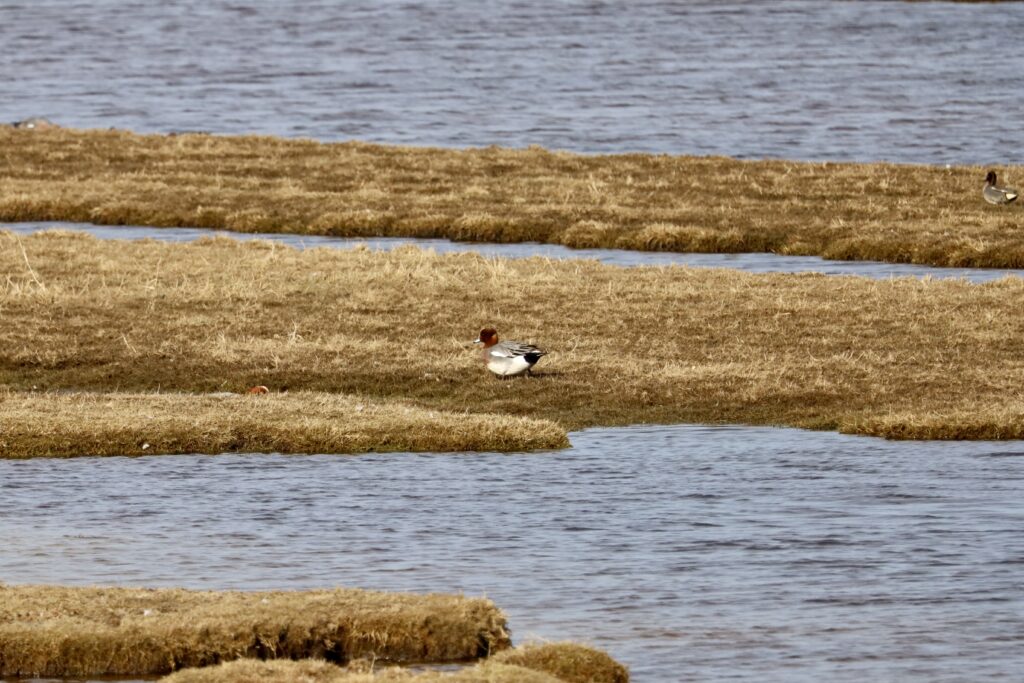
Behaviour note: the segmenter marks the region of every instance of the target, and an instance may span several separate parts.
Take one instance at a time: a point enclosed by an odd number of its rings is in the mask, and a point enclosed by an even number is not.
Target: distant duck
[[[997,174],[993,171],[989,171],[986,177],[986,183],[983,190],[983,196],[986,201],[992,204],[1003,205],[1008,204],[1014,201],[1018,198],[1018,192],[1014,189],[997,186]]]
[[[59,128],[61,127],[46,118],[40,117],[34,117],[14,122],[11,124],[14,128],[30,130],[47,130]]]
[[[495,328],[486,328],[480,331],[478,339],[473,343],[480,343],[484,345],[483,358],[488,370],[501,377],[508,377],[529,374],[531,369],[546,352],[533,345],[512,341],[500,342]]]

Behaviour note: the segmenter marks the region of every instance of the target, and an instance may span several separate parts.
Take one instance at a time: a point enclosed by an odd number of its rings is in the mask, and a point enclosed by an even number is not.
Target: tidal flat
[[[629,683],[629,674],[627,669],[603,652],[573,643],[562,642],[530,645],[499,652],[473,666],[450,671],[434,669],[415,671],[394,667],[382,667],[366,659],[357,660],[343,667],[321,660],[237,660],[214,667],[184,669],[161,680],[167,683],[236,683],[250,681],[290,683],[299,680],[309,683],[531,683]]]
[[[566,430],[549,420],[492,414],[440,411],[389,400],[373,400],[358,396],[299,391],[271,395],[218,392],[214,394],[168,393],[70,392],[52,393],[0,392],[0,455],[9,458],[245,452],[321,453],[497,451],[501,452],[561,448],[569,446]]]
[[[960,267],[1024,268],[1024,237],[1019,206],[993,207],[980,198],[987,168],[874,163],[799,162],[649,154],[586,155],[538,148],[514,149],[491,147],[462,150],[381,145],[358,142],[332,143],[261,136],[145,135],[113,130],[26,130],[0,126],[0,220],[93,222],[108,225],[189,226],[248,232],[279,232],[341,236],[409,236],[497,242],[536,241],[574,247],[717,253],[761,252]],[[999,167],[1000,178],[1011,184],[1021,184],[1021,166]]]
[[[338,662],[371,656],[387,662],[447,662],[483,657],[511,646],[503,613],[490,601],[449,595],[421,595],[350,590],[240,592],[167,589],[33,586],[0,586],[0,676],[69,677],[105,675],[151,675],[242,658],[325,658]]]
[[[192,403],[213,450],[346,451],[337,433],[347,425],[393,433],[397,414],[405,432],[386,449],[460,445],[452,424],[504,425],[520,435],[497,447],[465,440],[464,448],[564,447],[566,430],[643,423],[681,423],[783,425],[898,438],[1011,439],[1024,437],[1024,408],[1017,390],[1024,378],[1024,361],[1018,344],[1024,325],[1017,313],[1024,283],[1014,276],[986,283],[908,278],[885,280],[800,274],[757,274],[679,267],[622,268],[590,262],[488,259],[472,253],[440,255],[410,247],[383,253],[366,250],[296,249],[266,242],[213,238],[186,244],[102,241],[81,233],[51,232],[24,237],[0,232],[0,266],[8,275],[0,290],[5,325],[0,333],[0,410],[3,414],[5,453],[45,453],[49,437],[68,454],[68,431],[56,426],[58,413],[79,410],[82,443],[108,440],[122,411],[110,410],[103,421],[88,416],[108,395],[133,407],[121,417],[125,429],[141,415],[180,434]],[[536,343],[549,352],[530,377],[499,381],[484,370],[473,340],[483,326],[495,326],[505,338]],[[271,434],[253,430],[251,443],[236,442],[247,410],[303,416]],[[270,394],[248,397],[243,411],[215,411],[213,393],[240,393],[254,385],[267,385]],[[140,454],[140,434],[130,434],[109,454]],[[393,407],[359,414],[357,405]],[[371,450],[373,437],[356,449]]]
[[[513,649],[504,614],[489,600],[458,595],[391,593],[345,589],[294,591],[199,591],[179,589],[76,587],[38,585],[8,586],[0,583],[0,676],[43,677],[147,676],[171,674],[166,680],[181,683],[254,680],[366,682],[398,680],[459,683],[533,681],[537,683],[588,681],[626,683],[629,678],[626,668],[601,651],[573,643],[532,644]],[[475,660],[481,663],[452,673],[429,670],[418,675],[393,666],[415,664],[463,664]]]

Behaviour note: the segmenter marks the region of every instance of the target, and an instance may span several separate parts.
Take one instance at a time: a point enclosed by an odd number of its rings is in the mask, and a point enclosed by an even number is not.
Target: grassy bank
[[[246,452],[315,453],[358,453],[372,451],[520,451],[568,447],[566,430],[547,420],[497,415],[456,413],[415,407],[394,401],[310,392],[265,395],[123,394],[69,394],[0,392],[0,457],[17,458],[46,456],[109,455]]]
[[[1016,277],[976,286],[962,281],[905,279],[886,281],[814,275],[756,275],[733,271],[677,268],[618,268],[590,262],[486,259],[473,254],[437,255],[411,248],[388,253],[318,249],[304,252],[267,243],[212,239],[190,244],[104,242],[81,234],[52,233],[23,238],[0,232],[0,271],[9,274],[0,285],[0,387],[9,391],[180,392],[240,391],[255,384],[290,390],[288,399],[264,395],[286,406],[295,391],[331,392],[445,412],[532,417],[555,421],[564,429],[645,422],[684,422],[778,424],[912,438],[1024,438],[1024,349],[1024,319],[1019,314],[1024,282]],[[485,371],[472,341],[485,324],[513,339],[534,342],[549,350],[531,378],[499,381]],[[294,393],[296,402],[312,416],[329,404]],[[274,449],[294,450],[277,441]]]
[[[423,236],[505,242],[535,240],[572,246],[708,252],[765,252],[957,266],[1024,267],[1024,236],[1020,208],[987,206],[979,196],[986,170],[978,167],[941,168],[909,165],[754,161],[641,154],[588,156],[534,149],[443,150],[350,143],[330,144],[264,137],[143,136],[121,131],[27,130],[0,127],[0,221],[55,220],[357,236],[364,235]],[[1002,181],[1024,183],[1020,167],[999,169]]]
[[[365,660],[354,662],[343,668],[323,661],[273,661],[239,660],[214,667],[182,670],[162,680],[166,683],[240,683],[259,680],[264,683],[302,681],[309,683],[382,683],[389,681],[407,681],[411,683],[629,683],[628,671],[605,653],[573,643],[556,643],[523,647],[504,651],[471,667],[454,672],[429,671],[415,672],[394,668],[383,669]]]
[[[239,660],[214,667],[186,669],[161,679],[162,683],[398,683],[566,683],[562,680],[544,672],[521,667],[485,661],[475,666],[454,672],[427,671],[413,672],[404,669],[379,667],[371,671],[356,667],[341,667],[319,660],[283,661]]]
[[[212,592],[175,589],[75,588],[44,586],[0,586],[0,676],[58,677],[163,674],[182,668],[205,666],[241,658],[319,658],[341,663],[361,657],[388,662],[447,662],[481,657],[511,646],[503,614],[488,600],[444,595],[419,595],[346,590],[292,592]]]

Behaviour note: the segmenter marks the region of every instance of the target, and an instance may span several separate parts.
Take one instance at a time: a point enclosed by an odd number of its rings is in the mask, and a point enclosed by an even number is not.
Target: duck
[[[478,339],[473,342],[483,344],[483,359],[488,370],[500,377],[511,377],[525,374],[529,375],[532,367],[547,353],[534,345],[513,341],[500,341],[496,329],[492,328],[485,328],[480,331]]]
[[[993,171],[989,171],[986,177],[986,183],[983,189],[983,198],[988,202],[992,204],[1003,205],[1008,204],[1014,201],[1018,198],[1018,192],[1014,189],[997,186],[997,174]]]

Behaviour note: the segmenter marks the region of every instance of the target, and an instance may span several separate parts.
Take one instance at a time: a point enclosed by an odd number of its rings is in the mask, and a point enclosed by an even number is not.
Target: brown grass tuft
[[[354,142],[337,144],[256,136],[138,135],[123,131],[25,130],[0,128],[0,221],[54,220],[161,226],[196,226],[249,232],[263,231],[350,236],[382,235],[432,237],[499,242],[539,241],[570,246],[706,252],[772,252],[954,266],[1024,267],[1024,240],[1020,207],[990,207],[979,196],[986,170],[980,167],[945,168],[909,165],[762,161],[641,154],[587,156],[539,149],[514,150],[495,148],[456,150],[385,146]],[[1021,167],[999,169],[1007,182],[1021,184]]]
[[[488,600],[436,594],[419,595],[336,589],[298,592],[214,592],[173,589],[75,588],[44,586],[0,586],[0,676],[60,677],[163,674],[185,667],[200,667],[242,658],[277,659],[322,658],[342,664],[358,657],[389,662],[450,662],[482,657],[510,646],[504,615]]]
[[[625,269],[591,262],[487,259],[474,254],[438,255],[411,247],[386,253],[321,249],[300,251],[278,245],[213,239],[191,244],[111,243],[68,232],[20,238],[0,231],[0,316],[0,387],[10,391],[191,392],[242,391],[256,383],[297,393],[230,398],[254,410],[282,408],[299,441],[303,426],[295,411],[306,409],[310,426],[332,423],[331,401],[296,392],[327,392],[460,416],[465,413],[553,420],[564,430],[596,425],[684,422],[774,424],[831,429],[876,424],[885,435],[883,416],[922,417],[916,437],[969,438],[976,424],[991,424],[1006,435],[1019,433],[1018,396],[1024,381],[1024,319],[1019,314],[1024,281],[1013,277],[978,285],[960,281],[906,278],[887,281],[810,274],[784,275],[674,267]],[[504,338],[536,343],[549,351],[530,377],[501,382],[485,371],[472,341],[483,326],[495,326]],[[960,414],[964,432],[923,418]],[[268,447],[292,451],[304,449],[279,440]]]
[[[526,645],[494,655],[493,661],[544,671],[568,683],[629,683],[629,674],[627,668],[617,662],[605,652],[570,642]]]

